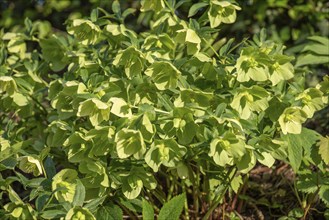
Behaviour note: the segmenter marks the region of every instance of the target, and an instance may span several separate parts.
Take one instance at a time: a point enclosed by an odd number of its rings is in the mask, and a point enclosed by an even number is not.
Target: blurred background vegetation
[[[316,35],[325,36],[329,36],[329,1],[323,0],[237,0],[236,2],[242,7],[235,25],[227,25],[222,27],[222,35],[232,37],[236,37],[238,41],[245,37],[259,32],[261,28],[266,27],[270,32],[274,40],[290,45],[302,42],[309,36]],[[98,7],[105,9],[107,11],[111,11],[111,6],[114,0],[0,0],[0,26],[7,29],[23,24],[24,18],[29,17],[32,21],[39,20],[47,20],[55,28],[62,29],[66,26],[64,24],[67,19],[79,18],[89,16],[91,9]],[[202,2],[202,0],[177,0],[187,2],[177,12],[181,18],[187,18],[188,12],[191,5],[198,2]],[[120,0],[120,4],[123,9],[128,8],[139,8],[140,4],[138,0]],[[139,16],[137,13],[131,17]],[[134,26],[136,30],[141,27]],[[202,7],[199,14],[202,15]]]
[[[226,41],[231,38],[235,38],[236,42],[240,42],[244,39],[249,38],[254,34],[259,33],[262,28],[266,29],[270,38],[275,41],[284,44],[287,48],[286,53],[296,57],[294,63],[297,71],[301,71],[305,72],[304,79],[307,86],[313,86],[326,75],[329,75],[329,1],[323,0],[235,0],[243,8],[238,13],[237,21],[234,24],[222,25],[218,35],[219,47]],[[38,23],[39,37],[45,37],[51,33],[64,31],[66,22],[75,18],[88,17],[93,9],[98,7],[110,12],[114,0],[0,0],[0,28],[2,32],[14,31],[22,28],[27,17],[31,20]],[[125,25],[137,32],[141,32],[147,29],[152,12],[148,12],[143,15],[139,13],[140,4],[140,0],[119,0],[121,6],[123,10],[129,8],[132,13],[127,16],[125,20]],[[307,126],[318,131],[324,135],[329,133],[329,109],[327,108],[316,114],[312,121],[308,122]],[[184,1],[184,3],[176,13],[180,18],[186,20],[190,19],[188,15],[190,7],[196,3],[209,0],[177,0],[177,2]],[[198,19],[204,12],[205,8],[200,8],[198,12],[191,18]]]
[[[329,1],[323,0],[238,0],[236,1],[242,8],[234,25],[227,25],[222,27],[222,36],[235,37],[239,40],[243,38],[259,32],[261,28],[266,27],[270,32],[274,40],[290,45],[302,42],[309,36],[316,35],[325,36],[329,36]],[[55,28],[62,29],[66,26],[64,24],[67,19],[79,18],[89,16],[91,9],[98,7],[105,9],[107,11],[111,11],[111,6],[114,0],[0,0],[0,26],[8,29],[18,25],[22,25],[25,18],[28,17],[33,21],[38,20],[47,20]],[[191,5],[198,2],[202,2],[202,0],[177,0],[187,2],[177,12],[180,17],[188,19],[188,11]],[[139,8],[140,4],[138,0],[120,0],[120,4],[123,9],[128,8]],[[199,15],[201,15],[203,10],[201,7]],[[141,28],[134,25],[136,30]],[[138,14],[134,14],[132,17],[138,16]]]

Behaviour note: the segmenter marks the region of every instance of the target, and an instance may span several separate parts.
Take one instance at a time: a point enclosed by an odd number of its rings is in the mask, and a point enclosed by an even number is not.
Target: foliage
[[[265,27],[271,32],[271,36],[273,40],[287,43],[291,45],[302,42],[308,37],[315,35],[328,36],[328,21],[329,19],[327,2],[322,0],[307,1],[301,0],[281,0],[277,1],[271,0],[264,1],[260,0],[244,1],[238,1],[244,11],[244,12],[239,15],[234,30],[239,31],[234,35],[242,34],[246,35],[246,33],[252,34],[258,31],[263,27]]]
[[[189,9],[191,15],[201,6],[205,11],[199,19],[182,20],[174,12],[187,1],[141,1],[141,17],[151,28],[145,32],[137,33],[125,25],[125,18],[132,10],[121,10],[118,0],[112,3],[112,15],[102,9],[93,10],[90,17],[67,21],[67,32],[51,33],[37,22],[25,19],[25,29],[14,32],[1,32],[0,51],[0,117],[1,121],[0,140],[0,188],[1,204],[0,217],[4,219],[73,219],[77,218],[94,219],[120,219],[125,214],[132,216],[142,214],[146,220],[155,213],[159,219],[168,219],[168,213],[178,218],[184,208],[184,217],[189,216],[189,209],[193,207],[195,217],[209,217],[228,192],[238,192],[243,178],[258,162],[270,167],[277,161],[288,162],[300,177],[297,187],[304,193],[318,195],[323,203],[328,204],[327,148],[328,138],[302,126],[306,120],[312,118],[314,113],[328,106],[328,76],[312,88],[305,88],[304,81],[305,72],[295,70],[291,62],[294,58],[284,54],[284,47],[267,39],[265,31],[233,47],[231,39],[216,50],[218,28],[224,23],[233,23],[240,7],[234,2],[211,0],[197,3]],[[321,181],[314,184],[314,175],[307,170],[311,166],[317,166],[319,171],[316,178],[321,177]],[[203,212],[198,205],[202,202],[207,204],[207,211]],[[193,197],[193,204],[189,203],[186,197]]]

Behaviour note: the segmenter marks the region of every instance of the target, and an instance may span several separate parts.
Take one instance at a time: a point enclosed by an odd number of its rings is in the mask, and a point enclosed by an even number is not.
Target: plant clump
[[[118,1],[114,1],[111,14],[101,9],[93,9],[90,18],[82,18],[67,22],[67,33],[55,33],[39,38],[36,24],[26,19],[26,27],[20,32],[0,33],[0,118],[1,123],[0,138],[0,196],[6,198],[1,202],[0,218],[7,219],[122,219],[123,214],[133,216],[143,215],[144,219],[153,219],[155,214],[160,219],[168,219],[169,212],[178,219],[183,209],[186,218],[190,215],[207,219],[228,193],[238,193],[243,184],[242,180],[258,163],[271,168],[278,161],[283,161],[291,165],[295,173],[302,172],[297,187],[303,192],[317,194],[324,204],[329,205],[328,190],[328,137],[323,137],[315,131],[302,126],[305,121],[313,117],[314,113],[328,106],[328,75],[314,87],[306,89],[303,81],[304,73],[293,69],[293,57],[285,55],[283,45],[267,40],[265,31],[248,40],[234,44],[232,40],[226,41],[218,51],[214,49],[220,25],[233,23],[240,8],[235,2],[212,0],[195,4],[190,8],[188,21],[177,16],[175,12],[185,1],[147,0],[141,2],[141,13],[148,16],[149,29],[138,34],[125,25],[125,19],[132,10],[121,11]],[[318,167],[322,182],[317,185],[314,181],[315,176],[307,167],[312,165]],[[14,185],[22,185],[27,195],[21,196]],[[199,17],[193,18],[200,7],[205,12]],[[207,209],[201,209],[200,203],[206,204]],[[31,43],[38,45],[31,49]]]

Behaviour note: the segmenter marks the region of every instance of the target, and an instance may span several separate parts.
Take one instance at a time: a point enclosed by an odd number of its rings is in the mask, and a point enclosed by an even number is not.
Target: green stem
[[[48,179],[48,177],[45,169],[44,166],[43,162],[41,160],[41,164],[40,162],[42,170],[46,179]]]
[[[221,171],[214,171],[206,169],[203,169],[204,172],[208,173],[212,173],[219,174],[223,172]],[[196,167],[197,169],[197,166],[193,164],[189,164],[192,166]]]
[[[229,54],[241,45],[244,44],[245,44],[245,43],[248,39],[249,38],[245,38],[242,40],[243,41],[239,43],[230,49],[227,53],[228,54]]]
[[[45,208],[49,205],[52,199],[53,199],[54,193],[51,193],[51,194],[46,203],[43,207],[41,211],[42,212],[43,212]]]
[[[152,205],[153,205],[153,209],[157,212],[161,211],[159,209],[155,204],[156,204],[154,200],[152,195],[149,190],[146,190],[146,192]]]
[[[48,113],[46,108],[35,98],[31,95],[29,95],[30,98],[40,107],[41,107],[42,110],[45,116],[47,116]]]
[[[154,110],[156,113],[160,113],[169,115],[171,113],[160,109],[154,108]],[[139,107],[137,106],[131,105],[130,107],[132,108],[139,109]]]
[[[170,187],[168,193],[167,201],[168,200],[169,201],[172,197],[174,189],[174,183],[173,178],[175,177],[170,176],[170,183],[171,181]]]
[[[219,59],[220,57],[220,56],[217,52],[213,47],[213,46],[209,44],[209,42],[205,39],[203,39],[204,41],[207,45],[214,53]]]
[[[179,23],[179,21],[176,16],[174,9],[170,6],[168,2],[165,0],[164,2],[169,9],[171,13],[173,18],[176,22],[177,23]]]
[[[294,187],[292,187],[298,201],[301,207],[302,207],[303,204],[301,199],[300,198],[300,197],[297,190],[296,181],[294,181],[293,186]]]
[[[125,214],[126,212],[129,216],[129,219],[136,220],[137,218],[136,217],[130,210],[120,203],[117,204],[122,208],[120,209],[123,209]]]
[[[313,204],[316,198],[316,197],[320,190],[319,181],[319,174],[317,171],[317,188],[316,192],[312,193],[310,198],[312,198],[308,201],[310,201],[307,205],[304,211],[304,216],[303,214],[302,220],[305,220],[310,209],[312,204]]]
[[[195,216],[196,220],[198,218],[199,208],[199,200],[200,190],[199,186],[200,180],[200,172],[198,168],[196,171],[196,179],[193,183],[193,187],[195,188],[194,193],[194,204]]]
[[[237,170],[235,167],[231,167],[230,171],[229,171],[226,176],[228,177],[225,179],[229,178],[229,179],[226,183],[222,193],[216,198],[215,197],[214,201],[209,208],[208,211],[202,219],[203,220],[208,220],[210,216],[216,207],[218,206],[225,195],[228,189],[231,182],[234,177]]]
[[[312,204],[313,204],[317,194],[318,194],[319,190],[319,188],[316,192],[311,195],[311,197],[310,202],[309,202],[304,210],[304,214],[302,218],[300,219],[305,220],[307,216]]]
[[[158,199],[161,204],[164,204],[166,200],[164,196],[162,195],[161,194],[158,190],[159,189],[157,189],[153,190],[153,192],[154,196]]]
[[[185,192],[186,197],[184,205],[185,219],[188,220],[189,220],[189,211],[188,204],[187,193],[188,195],[187,189],[185,184],[185,180],[182,180],[182,191]]]

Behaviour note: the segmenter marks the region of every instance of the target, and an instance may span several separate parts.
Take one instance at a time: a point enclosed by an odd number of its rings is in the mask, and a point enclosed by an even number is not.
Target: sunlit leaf
[[[211,0],[210,3],[210,7],[208,12],[208,16],[210,23],[210,27],[214,28],[218,26],[222,23],[233,23],[236,19],[236,10],[240,10],[240,7],[231,3],[231,1],[225,1]]]
[[[156,62],[151,65],[145,72],[146,75],[151,77],[155,84],[158,90],[174,89],[177,87],[178,79],[181,73],[180,72],[175,66],[168,62],[163,61],[161,62]]]
[[[284,134],[290,133],[295,134],[300,134],[302,129],[302,123],[304,123],[305,122],[307,118],[307,114],[301,109],[297,107],[288,107],[290,108],[286,108],[279,118],[279,123],[283,133]]]
[[[99,27],[91,21],[82,19],[75,19],[73,22],[71,27],[69,28],[68,29],[68,33],[76,36],[78,40],[80,40],[82,44],[86,45],[90,44],[94,44],[97,41],[101,31]]]
[[[132,155],[136,158],[141,158],[145,152],[145,144],[142,135],[140,131],[138,131],[127,129],[122,129],[116,134],[115,139],[116,147],[118,155],[121,158],[126,158]]]

